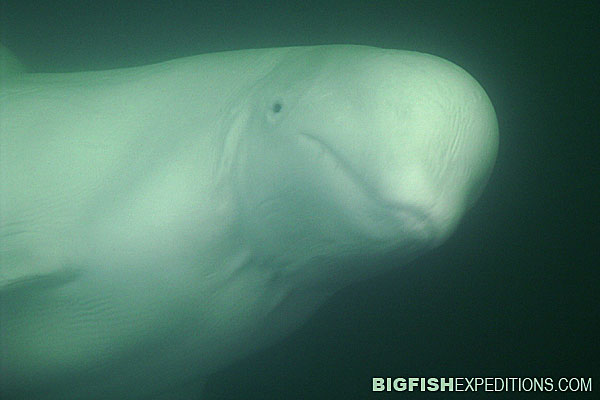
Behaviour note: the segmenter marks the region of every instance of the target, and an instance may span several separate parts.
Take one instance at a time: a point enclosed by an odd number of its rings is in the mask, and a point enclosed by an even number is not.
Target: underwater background
[[[49,1],[1,0],[0,38],[31,70],[63,72],[142,65],[190,55],[227,50],[297,45],[360,44],[430,53],[457,63],[480,82],[494,104],[499,123],[500,147],[496,167],[480,200],[464,218],[455,234],[440,248],[388,273],[346,288],[324,305],[305,325],[276,345],[213,374],[206,387],[206,399],[285,399],[446,398],[440,393],[372,393],[372,377],[592,377],[598,386],[599,328],[599,153],[600,149],[598,112],[599,10],[598,2],[458,1],[439,2],[277,1]],[[493,398],[516,398],[518,393],[492,393]],[[481,393],[460,393],[459,398],[481,398]],[[547,393],[521,393],[527,397],[548,397]]]

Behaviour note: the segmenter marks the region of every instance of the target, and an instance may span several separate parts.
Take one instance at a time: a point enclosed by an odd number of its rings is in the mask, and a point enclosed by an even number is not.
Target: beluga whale
[[[251,353],[268,347],[303,323],[327,298],[344,286],[406,263],[445,241],[480,194],[492,170],[498,147],[498,124],[492,103],[477,81],[457,65],[435,56],[416,52],[355,45],[328,45],[230,51],[183,58],[142,67],[67,73],[28,73],[7,49],[2,48],[0,79],[0,398],[5,399],[202,399],[201,384],[208,375]]]

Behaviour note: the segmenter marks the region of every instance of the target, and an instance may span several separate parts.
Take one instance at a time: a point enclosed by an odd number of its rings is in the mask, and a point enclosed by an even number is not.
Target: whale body
[[[202,378],[247,354],[270,345],[302,323],[328,296],[349,283],[383,272],[388,264],[400,265],[443,243],[479,195],[490,174],[499,144],[495,110],[483,89],[466,71],[446,60],[422,53],[348,45],[332,45],[234,51],[189,57],[143,67],[72,73],[26,73],[4,49],[0,93],[0,391],[2,399],[152,399],[199,398]]]

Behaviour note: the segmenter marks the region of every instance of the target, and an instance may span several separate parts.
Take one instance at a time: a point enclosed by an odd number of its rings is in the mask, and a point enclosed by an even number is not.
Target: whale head
[[[236,169],[239,210],[246,234],[257,252],[270,259],[278,256],[282,268],[294,270],[318,260],[322,264],[339,262],[340,257],[370,256],[396,250],[400,257],[411,258],[423,250],[439,245],[453,232],[462,216],[478,197],[489,176],[495,160],[498,144],[497,120],[491,102],[479,84],[461,68],[441,58],[416,52],[377,49],[358,46],[327,46],[309,49],[301,54],[291,52],[255,86],[247,106],[250,111],[239,140]]]

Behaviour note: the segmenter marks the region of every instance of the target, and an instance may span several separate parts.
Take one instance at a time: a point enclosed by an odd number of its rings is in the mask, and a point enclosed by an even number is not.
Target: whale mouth
[[[321,157],[328,159],[330,165],[337,171],[336,180],[346,181],[353,199],[347,201],[354,200],[363,206],[349,211],[358,215],[351,216],[361,221],[360,225],[373,237],[382,239],[392,237],[401,232],[409,234],[420,241],[430,241],[436,237],[436,230],[431,217],[427,211],[421,206],[392,201],[382,198],[374,186],[365,179],[338,151],[318,137],[309,133],[302,132],[298,135],[300,140],[306,144]]]

